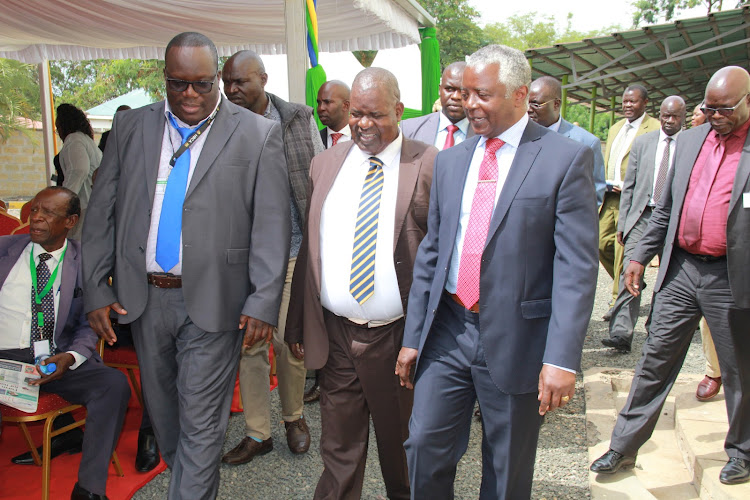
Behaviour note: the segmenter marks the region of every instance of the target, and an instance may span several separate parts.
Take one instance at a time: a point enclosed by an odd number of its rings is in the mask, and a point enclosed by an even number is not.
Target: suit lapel
[[[185,196],[186,199],[190,196],[207,172],[218,156],[238,125],[240,120],[234,115],[240,110],[230,108],[226,99],[222,98],[219,112],[218,112],[209,132],[192,176],[190,183]]]
[[[458,163],[454,165],[450,165],[446,174],[445,188],[439,192],[441,199],[445,199],[445,209],[441,205],[440,212],[446,214],[452,214],[447,221],[448,225],[448,234],[458,236],[458,229],[461,216],[462,203],[466,181],[474,153],[481,136],[475,136],[474,138],[464,141],[450,149],[454,149],[463,148],[463,151],[459,151],[458,160],[464,159],[462,163]],[[455,189],[456,186],[461,186],[461,189]],[[452,254],[453,247],[450,250]]]
[[[437,137],[440,117],[440,112],[430,114],[428,119],[425,125],[426,132],[423,137],[429,140],[422,141],[430,145],[434,144],[436,137]]]
[[[145,170],[144,174],[146,179],[150,203],[149,206],[153,205],[154,196],[160,161],[160,155],[166,119],[164,113],[165,105],[162,101],[155,104],[150,107],[150,112],[144,114],[141,125],[143,145],[143,153],[144,157],[142,164]],[[154,117],[151,113],[157,114],[157,119],[153,119]]]
[[[499,227],[507,212],[515,196],[527,175],[534,161],[540,150],[540,145],[535,143],[541,136],[540,132],[541,127],[530,121],[525,130],[503,186],[489,226],[485,247]]]
[[[673,198],[672,207],[681,211],[684,200],[687,190],[691,174],[706,138],[711,129],[710,125],[705,127],[705,131],[699,136],[701,140],[687,142],[684,147],[686,152],[684,154],[685,160],[680,163],[686,167],[680,172],[675,171],[672,186],[671,186]],[[676,162],[673,168],[677,167]]]
[[[644,169],[642,168],[639,169],[645,177],[641,180],[639,178],[637,185],[642,185],[649,196],[653,195],[653,188],[654,176],[655,170],[660,167],[656,165],[655,156],[660,136],[657,134],[654,140],[649,141],[644,149],[644,158],[641,159],[641,165],[649,165],[649,168]]]
[[[79,263],[79,255],[77,250],[69,239],[63,263],[60,290],[60,298],[58,306],[57,317],[54,336],[56,339],[60,335],[67,321],[73,298]]]
[[[394,227],[393,248],[395,252],[399,236],[407,214],[421,167],[421,163],[418,165],[415,159],[417,155],[412,147],[412,141],[404,137],[402,145],[399,168],[395,214]]]
[[[735,176],[733,185],[728,213],[731,213],[741,196],[750,176],[750,134],[748,134],[740,159]]]
[[[30,241],[30,237],[26,235],[23,237],[18,238],[12,237],[8,237],[8,241],[13,241],[4,248],[4,252],[0,253],[0,289],[7,278],[8,275],[16,263],[19,257]]]

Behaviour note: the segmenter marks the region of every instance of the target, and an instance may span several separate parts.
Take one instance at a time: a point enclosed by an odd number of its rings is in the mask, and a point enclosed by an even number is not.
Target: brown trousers
[[[381,470],[389,499],[409,499],[410,493],[406,459],[403,443],[408,438],[408,425],[413,402],[413,391],[401,387],[393,369],[402,343],[404,318],[382,327],[367,328],[325,311],[325,323],[329,340],[329,356],[325,366],[319,371],[321,395],[320,401],[322,430],[320,448],[324,469],[317,485],[314,498],[318,500],[339,500],[360,499],[362,490],[369,437],[369,421],[371,416],[375,430]]]

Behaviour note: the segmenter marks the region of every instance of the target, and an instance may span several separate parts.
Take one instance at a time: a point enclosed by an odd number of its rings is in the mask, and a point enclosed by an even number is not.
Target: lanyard
[[[214,111],[201,125],[198,129],[189,136],[173,154],[169,163],[170,167],[174,167],[176,161],[184,152],[188,150],[191,146],[208,127],[211,124],[219,110],[220,104]]]
[[[32,245],[30,261],[30,270],[32,281],[32,289],[33,289],[37,315],[37,323],[40,328],[44,326],[44,319],[41,305],[41,301],[51,290],[56,279],[59,267],[63,260],[67,250],[67,246],[63,251],[59,260],[46,285],[40,294],[38,291],[37,282],[37,274],[36,267],[34,264],[34,258],[33,247]]]

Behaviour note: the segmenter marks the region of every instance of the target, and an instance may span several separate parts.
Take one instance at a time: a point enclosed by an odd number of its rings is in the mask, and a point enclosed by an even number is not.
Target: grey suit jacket
[[[60,296],[55,327],[54,338],[58,351],[74,351],[89,359],[93,357],[98,358],[96,351],[98,337],[91,329],[84,313],[82,286],[80,242],[69,240],[61,271]],[[0,287],[1,289],[10,272],[31,240],[29,235],[0,236]]]
[[[647,229],[633,253],[632,260],[646,264],[656,253],[663,242],[664,248],[661,259],[661,263],[654,288],[655,293],[659,291],[665,279],[673,251],[677,246],[677,237],[680,220],[691,173],[705,139],[712,130],[709,123],[682,132],[676,141],[673,164],[668,174],[664,193],[652,215]],[[743,193],[750,193],[750,134],[744,145],[733,184],[727,219],[727,261],[730,287],[735,304],[742,308],[750,308],[750,255],[750,208],[745,208],[742,201]]]
[[[429,145],[434,145],[435,140],[437,135],[441,112],[437,111],[429,114],[418,117],[408,119],[401,122],[401,129],[405,137],[414,140],[420,141]],[[475,135],[473,130],[470,125],[467,134],[467,140]]]
[[[237,329],[240,313],[276,325],[290,244],[289,180],[286,171],[280,126],[222,98],[220,109],[209,131],[185,196],[182,224],[183,253],[182,270],[183,292],[188,313],[195,324],[204,331],[225,331]],[[83,232],[83,268],[86,312],[119,301],[129,313],[118,320],[127,324],[142,315],[148,296],[145,255],[165,122],[164,101],[116,116],[93,192]],[[113,275],[113,287],[107,285],[109,275]]]
[[[627,238],[629,233],[639,220],[646,208],[652,196],[654,179],[655,157],[660,131],[654,131],[635,138],[629,157],[628,167],[624,181],[620,201],[620,212],[616,230],[623,233],[623,239]]]
[[[537,392],[538,378],[543,362],[576,370],[579,366],[583,342],[593,305],[598,269],[598,221],[592,177],[593,157],[592,149],[529,121],[493,213],[482,258],[479,307],[480,336],[491,378],[499,390],[511,394]],[[474,151],[479,140],[478,136],[437,154],[428,217],[428,232],[419,248],[407,310],[403,346],[422,350],[431,328],[447,279],[459,226],[463,188]]]
[[[606,172],[602,153],[601,142],[599,138],[582,128],[562,119],[558,132],[564,136],[590,147],[594,155],[594,163],[593,174],[597,203],[598,207],[602,204],[606,190]]]

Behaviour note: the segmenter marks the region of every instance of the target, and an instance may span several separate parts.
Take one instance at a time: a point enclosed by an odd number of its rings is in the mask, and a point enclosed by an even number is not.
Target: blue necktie
[[[178,157],[169,175],[162,205],[157,235],[156,256],[156,262],[166,272],[172,269],[179,261],[180,243],[183,205],[187,187],[187,182],[191,158],[190,149],[188,149]],[[179,132],[183,144],[195,129],[185,127],[179,127],[170,113],[169,118],[171,124]]]
[[[355,228],[352,261],[350,275],[350,293],[360,305],[364,303],[374,295],[375,260],[380,200],[384,182],[383,163],[378,157],[369,157],[370,166],[363,185]]]

